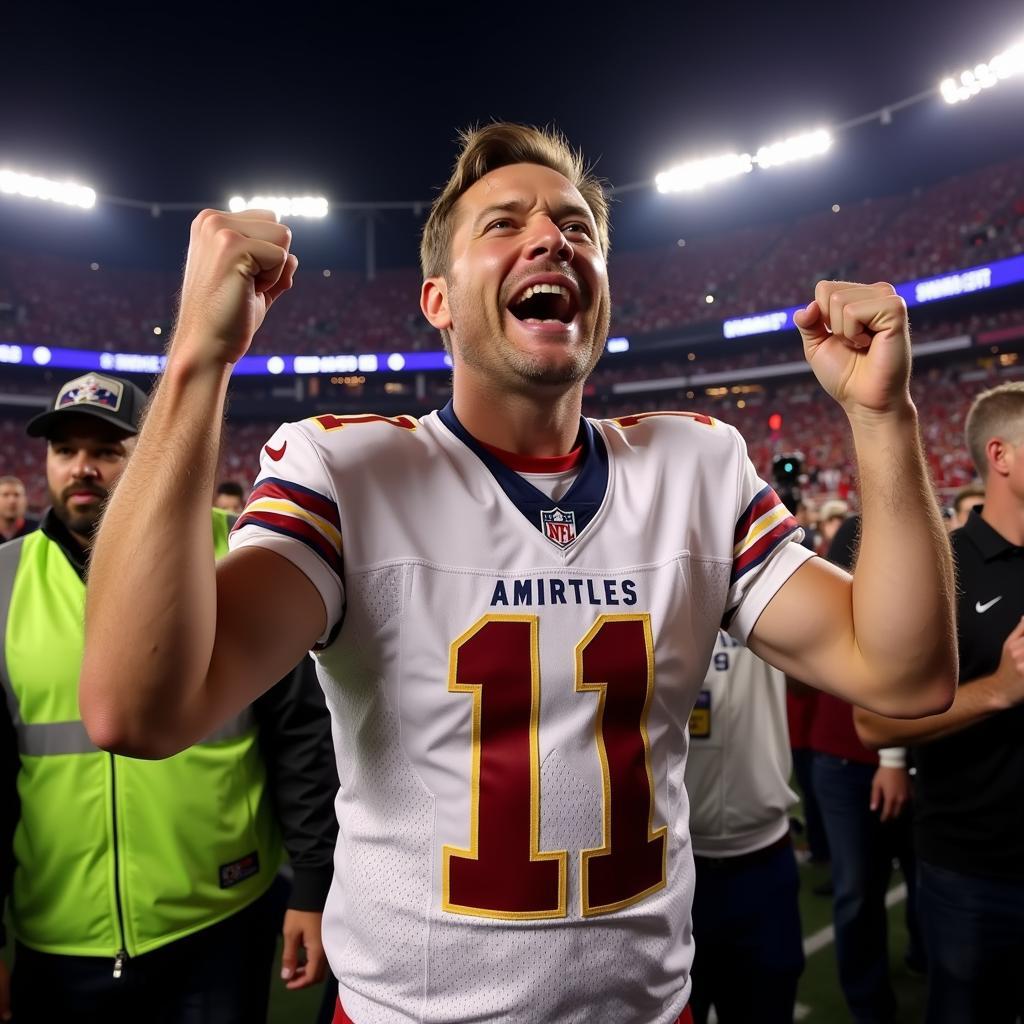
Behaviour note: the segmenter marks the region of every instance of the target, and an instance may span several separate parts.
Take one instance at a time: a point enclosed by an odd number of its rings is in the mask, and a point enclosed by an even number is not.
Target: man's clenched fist
[[[794,315],[794,321],[800,332],[806,357],[820,383],[849,412],[887,413],[909,403],[910,337],[906,305],[890,283],[868,285],[836,281],[821,281],[816,285],[814,301]]]
[[[291,286],[298,261],[290,252],[291,230],[278,222],[275,212],[251,209],[237,214],[205,209],[193,220],[173,349],[186,349],[190,358],[205,363],[229,365],[245,354],[270,305]]]

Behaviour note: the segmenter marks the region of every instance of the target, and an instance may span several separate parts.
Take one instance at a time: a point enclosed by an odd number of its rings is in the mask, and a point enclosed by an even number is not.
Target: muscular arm
[[[913,720],[893,719],[859,708],[854,708],[854,723],[861,742],[873,749],[897,745],[912,745],[925,743],[960,731],[1005,709],[1005,703],[1001,702],[994,691],[994,676],[986,676],[957,688],[953,703],[945,712]]]
[[[960,731],[994,715],[1024,702],[1024,617],[1004,640],[999,664],[995,672],[960,685],[948,710],[915,721],[900,721],[855,708],[854,721],[860,739],[868,747],[879,748],[895,744],[904,745],[925,743]]]
[[[820,381],[843,405],[850,419],[858,460],[862,509],[862,539],[854,577],[818,558],[805,563],[778,592],[755,624],[750,645],[758,654],[790,674],[862,706],[892,717],[914,717],[942,712],[952,700],[956,677],[953,568],[950,548],[930,485],[917,428],[917,415],[908,393],[909,339],[905,306],[889,286],[860,287],[821,283],[814,302],[797,317],[809,359]],[[822,310],[829,310],[830,334]]]
[[[167,757],[202,738],[289,672],[325,628],[326,611],[315,587],[296,567],[271,552],[245,549],[225,557],[216,569],[209,520],[229,368],[245,351],[269,304],[290,285],[295,259],[286,253],[290,234],[265,213],[229,217],[207,211],[194,222],[178,326],[165,373],[150,408],[134,454],[107,509],[92,556],[86,606],[86,641],[80,685],[82,717],[94,742],[110,750],[145,757]]]

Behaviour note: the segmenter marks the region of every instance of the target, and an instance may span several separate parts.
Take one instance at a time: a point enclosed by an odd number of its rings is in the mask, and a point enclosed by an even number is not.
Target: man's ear
[[[989,472],[1002,476],[1008,475],[1013,454],[1012,448],[1000,438],[990,438],[985,446]]]
[[[447,283],[444,277],[438,276],[425,279],[422,285],[420,303],[421,311],[429,323],[438,330],[447,330],[451,328],[452,319],[448,304]]]

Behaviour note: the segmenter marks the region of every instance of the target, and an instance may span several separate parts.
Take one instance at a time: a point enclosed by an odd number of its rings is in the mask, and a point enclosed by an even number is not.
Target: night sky
[[[14,4],[5,9],[0,67],[0,164],[54,176],[72,174],[104,194],[167,202],[222,201],[235,192],[323,193],[333,200],[428,200],[447,177],[458,127],[493,118],[557,124],[615,186],[648,179],[670,162],[730,150],[747,150],[796,132],[841,122],[937,84],[943,75],[985,59],[1024,35],[1024,5],[1012,1],[742,4],[721,0],[707,5],[673,4],[345,4],[213,5],[189,10],[177,5]],[[845,131],[827,158],[806,165],[753,174],[694,197],[661,197],[649,188],[621,197],[614,211],[615,245],[630,248],[818,208],[823,204],[894,192],[1024,152],[1024,80],[1018,78],[955,108],[934,99],[894,116],[893,122]],[[100,208],[87,214],[0,199],[0,243],[140,266],[179,264],[187,234],[188,215]],[[364,224],[352,213],[337,212],[327,222],[297,225],[296,248],[329,266],[361,264]],[[414,264],[419,220],[411,212],[385,214],[377,224],[381,265]]]

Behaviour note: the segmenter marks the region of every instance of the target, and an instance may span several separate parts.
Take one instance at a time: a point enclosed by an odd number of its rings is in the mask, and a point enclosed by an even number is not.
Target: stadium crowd
[[[613,252],[610,273],[615,302],[612,335],[633,336],[676,332],[720,318],[779,308],[796,303],[819,278],[857,280],[863,276],[900,282],[1024,253],[1024,202],[1018,185],[1024,173],[1024,159],[990,166],[905,195],[842,204],[837,213],[827,210],[792,221],[679,240],[680,244],[646,250]],[[173,318],[178,272],[127,270],[99,264],[72,264],[54,257],[0,251],[0,342],[67,346],[112,351],[162,351]],[[413,268],[378,271],[373,280],[353,271],[323,269],[306,273],[287,308],[257,337],[252,351],[318,355],[361,351],[437,349],[439,341],[418,310],[419,273]]]

